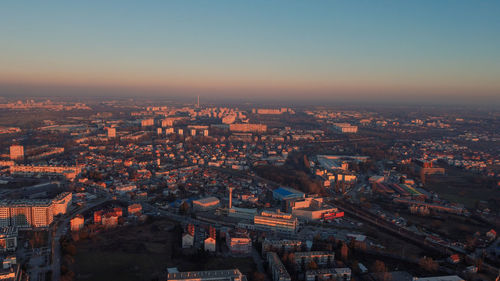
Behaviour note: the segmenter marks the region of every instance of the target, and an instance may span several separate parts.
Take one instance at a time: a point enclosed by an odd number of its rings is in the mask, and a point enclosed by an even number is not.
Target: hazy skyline
[[[57,1],[40,2],[2,1],[0,5],[0,95],[31,94],[35,95],[122,94],[179,96],[197,94],[208,97],[301,98],[362,101],[374,99],[408,101],[426,100],[500,102],[500,5],[498,1],[218,1],[93,1],[79,2]]]

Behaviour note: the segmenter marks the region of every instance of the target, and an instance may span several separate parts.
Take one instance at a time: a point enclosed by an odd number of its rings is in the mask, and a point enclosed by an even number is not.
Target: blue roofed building
[[[273,191],[273,198],[277,200],[283,200],[298,199],[305,198],[305,193],[302,192],[291,188],[284,187],[280,187],[274,190]]]

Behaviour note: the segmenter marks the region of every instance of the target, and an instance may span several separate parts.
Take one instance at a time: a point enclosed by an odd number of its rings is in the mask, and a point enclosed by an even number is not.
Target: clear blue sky
[[[418,1],[238,1],[187,1],[11,1],[0,1],[0,86],[0,93],[30,89],[35,93],[37,88],[62,86],[70,95],[72,87],[97,87],[101,92],[112,88],[165,94],[178,93],[209,95],[242,95],[300,97],[304,95],[332,100],[345,98],[364,99],[386,98],[411,99],[425,97],[498,99],[500,95],[500,1],[442,1],[438,0]]]

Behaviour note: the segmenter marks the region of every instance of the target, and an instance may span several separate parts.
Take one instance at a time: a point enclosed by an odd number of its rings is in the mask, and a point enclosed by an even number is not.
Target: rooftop
[[[192,280],[194,279],[209,278],[213,280],[218,280],[214,278],[219,278],[223,279],[228,278],[233,276],[238,277],[243,277],[242,273],[237,269],[230,269],[228,270],[220,270],[198,271],[182,272],[172,273],[168,273],[167,280],[180,279],[188,279]]]

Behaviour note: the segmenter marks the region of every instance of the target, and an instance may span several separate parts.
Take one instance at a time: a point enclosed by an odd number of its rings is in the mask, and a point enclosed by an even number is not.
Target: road
[[[59,281],[60,279],[61,256],[60,241],[61,236],[67,231],[70,220],[75,216],[93,208],[99,205],[111,200],[110,196],[106,194],[106,197],[102,198],[97,201],[91,203],[66,215],[57,222],[55,226],[55,233],[52,233],[52,237],[51,241],[52,245],[52,281]]]

